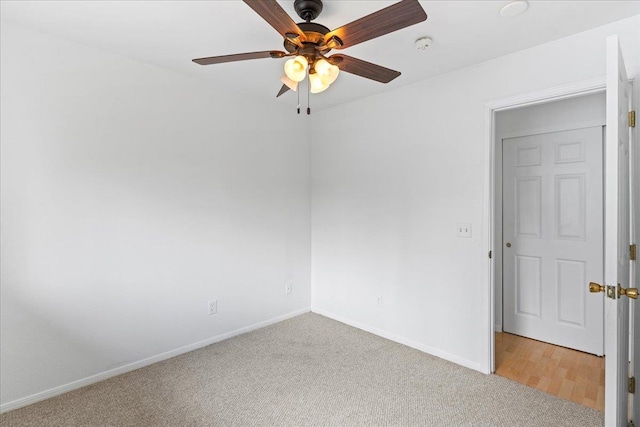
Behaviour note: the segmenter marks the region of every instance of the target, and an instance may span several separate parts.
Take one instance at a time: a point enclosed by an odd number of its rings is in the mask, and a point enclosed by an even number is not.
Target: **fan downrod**
[[[320,14],[323,8],[322,0],[294,0],[294,8],[296,12],[301,18],[307,22],[309,22],[317,18]]]

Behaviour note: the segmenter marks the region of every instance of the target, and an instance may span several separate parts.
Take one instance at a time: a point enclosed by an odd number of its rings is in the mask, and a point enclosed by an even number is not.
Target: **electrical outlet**
[[[462,223],[457,225],[456,229],[457,233],[457,237],[471,238],[471,224],[469,223]]]
[[[209,315],[213,315],[217,314],[217,300],[210,300],[208,303],[208,313]]]
[[[287,295],[292,293],[292,285],[289,281],[285,286],[285,294],[287,294]]]
[[[379,296],[377,298],[377,307],[380,308],[382,307],[382,298],[383,297]]]

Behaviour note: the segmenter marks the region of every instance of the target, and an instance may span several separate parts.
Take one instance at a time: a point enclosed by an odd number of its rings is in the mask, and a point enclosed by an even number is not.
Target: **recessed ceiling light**
[[[500,15],[506,17],[512,17],[520,14],[526,11],[528,7],[528,2],[525,0],[515,0],[517,1],[512,1],[503,6],[500,10]]]

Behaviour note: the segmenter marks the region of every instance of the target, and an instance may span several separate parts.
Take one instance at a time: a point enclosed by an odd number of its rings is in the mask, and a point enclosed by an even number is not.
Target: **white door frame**
[[[482,303],[484,317],[483,326],[481,365],[481,371],[487,374],[493,373],[495,369],[495,354],[494,329],[495,325],[494,286],[494,258],[489,260],[489,254],[495,247],[494,237],[495,203],[495,164],[496,160],[495,143],[495,114],[500,111],[556,101],[597,93],[606,90],[606,76],[558,87],[491,101],[485,104],[485,129],[484,142],[485,146],[483,196],[483,211],[485,219],[482,226],[482,247],[486,249],[486,261],[483,265],[484,288]]]
[[[495,165],[496,160],[495,143],[495,113],[516,108],[541,104],[602,92],[606,90],[606,75],[601,77],[547,89],[495,100],[487,102],[484,106],[485,124],[484,138],[485,156],[483,160],[484,168],[483,193],[483,215],[485,219],[482,225],[482,246],[485,250],[486,261],[483,265],[482,273],[484,290],[481,301],[483,317],[482,350],[480,365],[481,372],[488,374],[495,372],[495,319],[494,292],[495,288],[494,259],[489,259],[489,253],[495,249],[494,235],[495,208]],[[627,70],[630,81],[634,81],[640,73],[640,68],[635,67]],[[632,193],[635,194],[639,190],[631,188]],[[640,90],[634,88],[634,92]],[[638,84],[636,80],[634,87]],[[634,103],[639,102],[634,99]]]
[[[595,127],[605,128],[606,122],[605,110],[600,117],[588,112],[588,120],[581,120],[577,117],[567,118],[559,124],[541,126],[539,122],[534,125],[521,125],[514,129],[495,135],[494,153],[494,186],[493,215],[494,238],[502,243],[493,247],[492,254],[495,274],[493,280],[495,285],[494,289],[495,319],[494,332],[504,332],[504,313],[500,313],[504,307],[504,301],[498,304],[504,291],[501,281],[504,279],[501,271],[503,264],[503,256],[504,252],[502,234],[502,207],[504,206],[501,181],[503,180],[501,168],[503,145],[505,139],[515,138],[556,132],[560,132]],[[579,108],[596,108],[591,100]],[[547,105],[554,104],[559,101],[555,100],[541,105]],[[606,103],[604,97],[600,106],[604,107]],[[605,95],[605,91],[598,91],[603,95]],[[575,98],[585,98],[581,95]],[[527,110],[530,108],[526,107],[521,110]],[[603,153],[601,159],[604,163]]]

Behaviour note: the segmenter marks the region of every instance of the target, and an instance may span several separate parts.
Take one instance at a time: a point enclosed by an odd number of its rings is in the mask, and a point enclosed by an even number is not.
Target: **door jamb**
[[[483,207],[484,217],[482,235],[482,247],[486,249],[487,256],[495,248],[494,229],[495,214],[494,210],[495,196],[495,135],[495,114],[500,111],[556,101],[597,93],[606,90],[606,76],[557,87],[495,100],[485,103],[484,107],[485,121],[484,141],[485,147],[485,156],[483,160],[485,169],[483,187]],[[486,374],[495,373],[495,336],[494,332],[495,324],[494,284],[495,279],[494,262],[495,258],[487,258],[487,262],[483,263],[483,274],[485,287],[482,300],[484,322],[482,341],[482,355],[480,363],[481,371]]]

